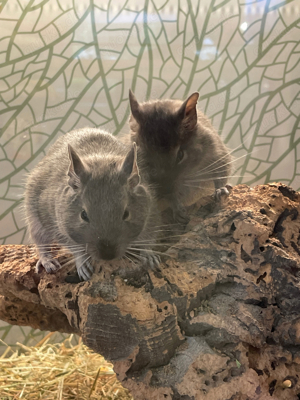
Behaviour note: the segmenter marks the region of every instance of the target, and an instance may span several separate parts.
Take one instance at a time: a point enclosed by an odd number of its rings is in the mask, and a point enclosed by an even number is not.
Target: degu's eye
[[[81,219],[87,222],[89,222],[89,219],[87,214],[85,210],[82,210],[81,213]]]
[[[122,219],[124,220],[128,220],[130,215],[129,211],[126,209],[125,209]]]
[[[181,147],[180,147],[177,153],[176,162],[176,164],[180,164],[183,160],[185,155],[185,153]]]

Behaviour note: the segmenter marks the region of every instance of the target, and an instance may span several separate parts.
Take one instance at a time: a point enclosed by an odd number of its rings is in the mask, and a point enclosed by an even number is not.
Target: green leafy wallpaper
[[[265,0],[261,1],[215,0],[116,0],[112,1],[52,0],[11,0],[1,2],[0,27],[0,122],[1,126],[0,149],[0,243],[21,243],[26,239],[22,209],[23,184],[27,173],[39,161],[56,138],[73,128],[95,126],[107,129],[115,134],[128,132],[128,89],[132,88],[139,100],[168,97],[184,98],[196,89],[200,94],[199,107],[210,117],[237,159],[235,176],[231,182],[252,184],[280,180],[297,188],[300,186],[299,152],[300,84],[299,75],[300,0]]]
[[[236,158],[236,171],[231,183],[243,182],[250,184],[279,180],[296,188],[300,188],[300,80],[299,76],[300,46],[300,0],[263,0],[259,1],[217,0],[89,0],[5,0],[0,3],[0,244],[26,242],[22,203],[23,186],[26,175],[41,158],[57,137],[72,129],[87,126],[97,126],[118,134],[128,132],[128,89],[132,88],[139,100],[170,97],[183,99],[195,90],[200,91],[199,107],[210,117]],[[17,340],[32,344],[40,339],[38,331],[2,325],[0,329],[0,336],[11,345]]]

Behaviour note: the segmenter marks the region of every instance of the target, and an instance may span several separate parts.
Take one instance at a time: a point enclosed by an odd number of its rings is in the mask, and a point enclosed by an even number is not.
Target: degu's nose
[[[117,250],[116,245],[107,240],[99,240],[98,245],[98,251],[99,249],[101,259],[107,260],[111,260],[115,258],[116,258]]]

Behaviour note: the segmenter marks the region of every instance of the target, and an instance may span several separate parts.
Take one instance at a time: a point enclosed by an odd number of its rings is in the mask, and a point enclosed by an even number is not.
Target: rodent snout
[[[100,240],[98,243],[98,249],[100,253],[100,258],[106,260],[111,260],[117,257],[117,246],[109,241],[107,240]]]

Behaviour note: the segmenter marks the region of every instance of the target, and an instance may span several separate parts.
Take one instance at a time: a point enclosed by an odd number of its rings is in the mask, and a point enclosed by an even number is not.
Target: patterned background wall
[[[280,180],[296,188],[300,188],[300,128],[300,65],[300,0],[264,0],[260,1],[242,0],[93,0],[3,0],[1,4],[0,31],[0,243],[20,243],[25,241],[25,231],[21,208],[23,185],[26,174],[42,157],[57,137],[74,128],[92,126],[104,128],[116,134],[128,132],[128,89],[132,88],[139,100],[170,97],[182,99],[194,91],[200,91],[199,107],[208,114],[228,145],[235,150],[237,176],[231,181],[251,184]]]
[[[237,158],[248,153],[245,157],[237,161],[237,177],[232,182],[259,183],[277,179],[298,188],[300,184],[299,152],[300,84],[299,76],[300,44],[300,0],[289,1],[267,0],[260,1],[214,0],[115,0],[111,1],[53,0],[12,0],[2,2],[0,21],[0,120],[1,128],[0,149],[0,243],[19,243],[24,241],[25,228],[21,212],[22,184],[27,173],[43,156],[53,141],[60,135],[74,128],[89,126],[102,127],[116,134],[127,131],[128,105],[128,89],[132,88],[140,100],[165,97],[184,98],[197,89],[201,96],[199,107],[212,118],[213,123],[232,149],[241,146],[233,153]]]

